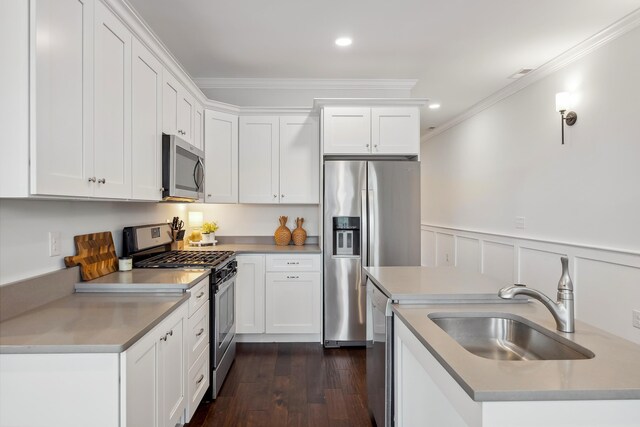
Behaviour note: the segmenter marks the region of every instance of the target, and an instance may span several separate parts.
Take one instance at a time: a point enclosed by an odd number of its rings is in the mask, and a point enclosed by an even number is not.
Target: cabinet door
[[[371,135],[371,109],[367,107],[326,107],[323,111],[323,121],[324,137],[323,135],[324,154],[363,154],[370,153]]]
[[[195,146],[195,142],[193,139],[194,134],[193,129],[193,124],[195,108],[195,100],[186,92],[181,85],[178,100],[178,123],[177,132],[180,137]]]
[[[320,308],[322,304],[320,296],[320,273],[302,272],[288,273],[266,273],[266,333],[320,333]]]
[[[203,107],[196,103],[194,118],[193,137],[193,145],[202,150],[204,150],[204,140],[203,136],[204,124],[204,112]]]
[[[163,323],[165,329],[160,329],[160,382],[160,426],[173,427],[179,422],[186,404],[186,385],[187,363],[186,356],[187,352],[186,333],[186,305],[184,310],[179,310],[184,314],[171,317],[169,321]]]
[[[238,264],[237,268],[236,289],[236,333],[265,333],[265,259],[264,255],[238,255],[236,259]]]
[[[161,151],[162,129],[162,67],[160,62],[134,37],[132,49],[132,143],[132,198],[142,200],[161,200]]]
[[[205,110],[205,141],[204,145],[205,157],[205,202],[210,203],[238,203],[238,117],[235,115]]]
[[[125,370],[123,377],[125,382],[124,387],[124,412],[122,416],[125,421],[123,425],[129,426],[152,427],[159,426],[158,420],[159,384],[158,374],[159,370],[159,357],[160,337],[157,332],[152,331],[123,353]]]
[[[254,117],[240,117],[239,132],[239,197],[240,203],[279,203],[279,118],[271,116],[258,116]]]
[[[94,143],[94,165],[97,181],[94,192],[96,197],[119,198],[131,198],[131,182],[131,34],[116,16],[105,7],[99,0],[95,5],[95,56]]]
[[[407,154],[418,155],[420,150],[420,119],[418,107],[390,107],[386,108],[372,108],[372,154]]]
[[[92,195],[94,185],[89,179],[93,176],[93,57],[94,0],[36,0],[35,5],[35,121],[35,136],[32,140],[31,151],[31,193],[47,195],[86,196]],[[65,41],[60,44],[55,41]]]
[[[280,202],[294,204],[319,204],[319,133],[318,122],[315,117],[280,117]]]
[[[178,105],[180,89],[181,86],[178,82],[168,70],[164,69],[163,72],[163,81],[162,102],[163,106],[162,111],[162,132],[169,135],[178,135]]]

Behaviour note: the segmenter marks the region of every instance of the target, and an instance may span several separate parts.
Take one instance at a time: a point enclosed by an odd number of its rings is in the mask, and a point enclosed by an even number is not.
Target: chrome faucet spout
[[[538,300],[548,308],[556,321],[557,329],[562,332],[566,332],[571,333],[575,331],[575,314],[574,309],[573,286],[568,270],[568,257],[561,257],[562,269],[562,275],[558,284],[557,303],[541,292],[533,288],[529,288],[522,284],[517,284],[505,287],[500,290],[498,294],[502,299],[512,299],[518,295],[525,295]]]

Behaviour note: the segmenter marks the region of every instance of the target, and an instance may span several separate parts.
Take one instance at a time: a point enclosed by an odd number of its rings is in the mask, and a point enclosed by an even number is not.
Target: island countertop
[[[189,293],[155,294],[114,294],[76,293],[65,297],[61,298],[0,323],[0,353],[118,353],[124,351],[164,319],[190,297]]]
[[[485,302],[506,303],[498,296],[498,292],[503,286],[511,285],[475,272],[468,272],[448,267],[417,267],[364,267],[365,274],[387,297],[395,301],[428,303],[447,302]],[[517,297],[518,302],[526,302],[526,297]]]
[[[640,346],[583,322],[576,321],[576,333],[557,332],[555,322],[548,310],[538,302],[532,301],[526,304],[458,304],[436,305],[393,305],[393,311],[474,401],[511,401],[640,399]],[[466,316],[496,314],[514,315],[543,327],[552,334],[556,334],[581,346],[595,354],[594,358],[579,360],[530,360],[512,361],[488,359],[470,353],[428,317],[434,313],[455,313]]]

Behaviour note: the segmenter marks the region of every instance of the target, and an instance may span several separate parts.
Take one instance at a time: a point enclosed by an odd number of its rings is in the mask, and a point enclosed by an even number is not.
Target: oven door
[[[214,347],[214,368],[218,367],[226,351],[232,342],[235,336],[235,287],[236,277],[235,274],[226,280],[219,286],[215,294],[215,298],[213,318],[213,326],[214,334],[212,344]]]

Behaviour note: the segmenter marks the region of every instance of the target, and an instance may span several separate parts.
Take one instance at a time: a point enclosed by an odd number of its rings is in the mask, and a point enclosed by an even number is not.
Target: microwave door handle
[[[200,158],[198,158],[198,160],[195,166],[194,167],[193,176],[194,182],[196,186],[196,191],[200,191],[203,182],[204,176],[204,166],[202,163]],[[203,171],[202,172],[201,174],[197,174],[199,169]]]
[[[205,175],[205,168],[201,158],[198,158],[198,163],[200,166],[201,173],[200,176],[200,180],[198,184],[197,183],[199,192],[201,189],[202,191]]]

